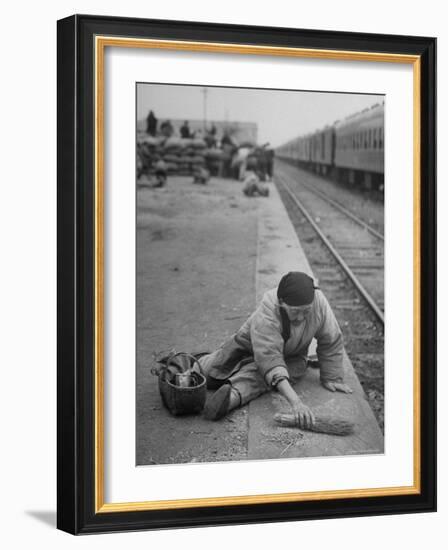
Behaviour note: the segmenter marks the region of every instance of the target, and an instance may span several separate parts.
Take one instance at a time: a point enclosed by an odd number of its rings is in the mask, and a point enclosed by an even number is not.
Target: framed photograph
[[[434,511],[436,507],[436,381],[435,110],[436,40],[431,38],[74,15],[58,22],[58,528],[73,534],[250,523]]]

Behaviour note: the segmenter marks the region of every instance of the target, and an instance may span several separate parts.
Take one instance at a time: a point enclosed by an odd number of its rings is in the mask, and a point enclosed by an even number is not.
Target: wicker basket
[[[159,369],[151,371],[158,376],[159,389],[162,399],[164,405],[172,415],[176,416],[200,413],[205,405],[206,397],[206,380],[204,376],[197,372],[190,372],[190,378],[193,384],[185,388],[175,384],[176,373],[182,373],[182,371],[175,362],[176,357],[182,356],[191,358],[191,366],[198,362],[196,358],[187,354],[182,353],[174,355],[163,365]]]
[[[206,396],[206,382],[205,377],[201,374],[195,373],[191,376],[196,378],[198,385],[187,387],[180,387],[170,382],[167,378],[167,373],[166,369],[162,369],[159,375],[159,390],[164,404],[171,414],[177,416],[191,414],[197,414],[201,412],[205,404]]]

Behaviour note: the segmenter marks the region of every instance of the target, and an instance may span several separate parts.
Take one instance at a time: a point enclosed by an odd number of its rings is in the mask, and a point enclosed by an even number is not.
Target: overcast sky
[[[309,92],[207,87],[206,101],[207,107],[207,119],[252,122],[256,122],[258,126],[258,143],[270,142],[275,147],[291,138],[320,128],[377,103],[383,101],[383,96],[373,95],[337,93],[327,92]],[[145,118],[151,108],[159,120],[168,119],[204,119],[204,87],[192,86],[145,84],[137,84],[137,119]]]

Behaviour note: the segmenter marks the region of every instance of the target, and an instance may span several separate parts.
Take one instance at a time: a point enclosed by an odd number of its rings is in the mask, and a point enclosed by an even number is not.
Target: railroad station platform
[[[319,371],[310,368],[294,389],[316,414],[329,415],[354,421],[356,426],[354,435],[341,437],[314,433],[292,428],[277,427],[273,419],[275,412],[288,412],[288,404],[278,393],[270,392],[217,422],[206,421],[200,416],[172,417],[162,405],[156,378],[150,371],[154,355],[174,348],[178,351],[211,351],[238,328],[253,310],[265,291],[276,286],[284,273],[291,270],[312,272],[275,186],[271,182],[269,198],[250,198],[243,196],[241,182],[215,178],[206,186],[194,185],[188,177],[171,177],[166,188],[154,189],[143,186],[138,187],[137,237],[137,465],[258,459],[383,453],[383,437],[347,356],[344,361],[346,381],[355,392],[350,395],[329,392],[319,384]]]

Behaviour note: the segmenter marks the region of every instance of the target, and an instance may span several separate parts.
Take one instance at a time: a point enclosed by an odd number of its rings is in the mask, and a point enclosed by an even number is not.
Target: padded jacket
[[[278,379],[289,378],[287,359],[295,357],[306,357],[309,345],[314,337],[317,341],[317,354],[320,365],[320,377],[322,381],[343,381],[343,344],[342,333],[329,304],[321,290],[316,289],[312,308],[306,319],[298,323],[290,322],[290,335],[285,342],[282,319],[276,288],[265,293],[259,306],[235,334],[224,343],[219,350],[201,360],[208,375],[218,379],[225,379],[238,369],[239,362],[252,356],[257,366],[268,385],[274,385]]]

